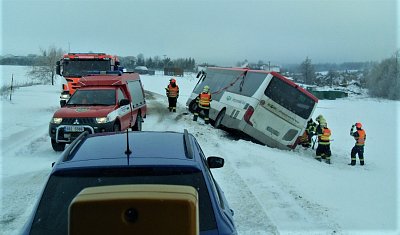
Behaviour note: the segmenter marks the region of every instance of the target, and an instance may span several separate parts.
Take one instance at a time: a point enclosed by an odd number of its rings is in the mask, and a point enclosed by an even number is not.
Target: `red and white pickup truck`
[[[62,107],[54,113],[49,125],[49,132],[52,146],[55,151],[63,151],[66,144],[70,143],[84,131],[88,131],[89,133],[114,132],[124,130],[131,128],[135,131],[141,131],[143,119],[146,115],[147,109],[143,87],[138,73],[115,73],[113,74],[101,74],[84,76],[80,79],[81,87],[73,94],[69,100],[62,103]]]

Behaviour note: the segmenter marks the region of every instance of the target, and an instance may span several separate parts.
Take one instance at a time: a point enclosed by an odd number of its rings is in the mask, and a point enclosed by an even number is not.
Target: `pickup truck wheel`
[[[221,125],[223,119],[225,115],[225,110],[222,111],[218,114],[216,119],[215,120],[214,124],[214,128],[220,129],[222,127],[222,123]]]
[[[139,115],[138,113],[135,124],[132,128],[133,131],[141,131],[142,129],[142,121],[143,121],[140,113]]]
[[[51,144],[54,151],[59,152],[64,151],[65,149],[65,147],[66,143],[57,143],[56,140],[52,139],[51,140]]]
[[[119,132],[121,129],[120,125],[118,124],[120,123],[114,123],[113,127],[113,131],[115,132]]]

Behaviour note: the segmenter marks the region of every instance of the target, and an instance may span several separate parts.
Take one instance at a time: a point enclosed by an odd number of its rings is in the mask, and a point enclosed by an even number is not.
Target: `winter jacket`
[[[179,96],[179,89],[178,85],[173,86],[172,84],[169,84],[166,89],[166,93],[167,97],[169,97],[174,98]]]
[[[353,136],[356,141],[355,145],[358,146],[363,146],[365,145],[366,137],[366,132],[362,129],[357,129],[354,133],[353,131],[353,127],[350,132],[350,135]]]
[[[318,134],[317,132],[318,136],[318,144],[323,145],[328,145],[330,144],[330,140],[331,132],[329,128],[326,127],[321,129],[320,130]]]
[[[196,101],[199,105],[199,107],[205,109],[209,109],[210,107],[210,102],[212,101],[211,96],[211,94],[209,93],[200,93],[196,100]]]

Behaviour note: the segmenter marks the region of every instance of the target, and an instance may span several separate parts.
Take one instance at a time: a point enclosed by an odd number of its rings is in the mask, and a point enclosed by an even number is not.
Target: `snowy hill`
[[[205,154],[223,157],[226,161],[224,168],[213,170],[213,174],[222,187],[229,202],[235,213],[235,220],[239,234],[397,234],[400,230],[400,222],[399,153],[399,102],[354,96],[343,99],[319,101],[314,117],[320,114],[324,115],[332,132],[332,164],[328,165],[314,160],[315,151],[299,148],[293,151],[285,151],[266,147],[238,137],[225,131],[215,129],[211,126],[193,122],[191,114],[186,114],[185,103],[197,81],[194,74],[189,74],[183,77],[176,77],[177,83],[181,89],[177,113],[167,113],[167,102],[164,93],[170,77],[159,75],[141,75],[147,93],[148,115],[143,124],[143,130],[172,131],[182,132],[185,128],[197,138]],[[0,134],[1,138],[1,187],[0,234],[16,234],[29,215],[51,169],[51,164],[61,155],[52,150],[48,133],[48,123],[54,111],[58,108],[60,86],[41,85],[21,88],[14,92],[12,101],[3,98],[0,103],[2,109]],[[362,122],[367,133],[367,140],[365,152],[366,166],[348,166],[350,151],[355,142],[349,134],[350,126],[356,122]],[[9,75],[3,73],[2,80]]]

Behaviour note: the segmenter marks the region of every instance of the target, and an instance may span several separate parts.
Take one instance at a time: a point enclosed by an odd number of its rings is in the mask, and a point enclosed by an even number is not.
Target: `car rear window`
[[[89,187],[112,185],[135,184],[158,184],[181,185],[187,185],[195,187],[199,194],[199,207],[200,231],[212,230],[216,228],[215,218],[211,203],[210,198],[202,173],[198,171],[178,171],[175,169],[147,169],[121,169],[105,170],[93,172],[72,172],[62,175],[52,175],[47,184],[35,214],[30,234],[68,234],[68,207],[74,197],[84,188]]]

